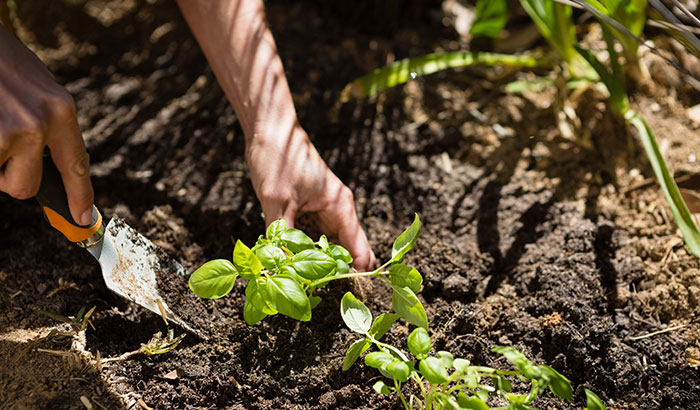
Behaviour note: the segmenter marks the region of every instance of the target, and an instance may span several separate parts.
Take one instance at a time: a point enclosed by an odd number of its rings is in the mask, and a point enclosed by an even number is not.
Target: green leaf
[[[395,312],[408,322],[423,328],[428,329],[428,324],[427,315],[424,308],[413,291],[407,287],[398,287],[392,285],[393,292],[392,297],[392,305]]]
[[[223,259],[217,259],[205,263],[192,274],[189,279],[189,286],[192,291],[199,296],[204,298],[215,299],[223,297],[231,291],[238,276],[236,269],[230,261]]]
[[[336,275],[349,273],[349,267],[348,263],[342,260],[338,259],[335,260],[336,264],[335,273]]]
[[[333,258],[318,250],[312,249],[308,249],[300,252],[293,256],[291,264],[290,264],[299,276],[312,280],[319,279],[332,273],[336,266],[336,262]]]
[[[375,383],[374,382],[373,388],[375,392],[386,395],[391,394],[391,390],[393,390],[393,388],[391,388],[384,383],[384,381],[380,380]]]
[[[372,352],[366,355],[364,359],[365,365],[374,368],[381,369],[385,369],[387,365],[395,359],[391,354],[385,352],[379,351],[375,351],[377,352]]]
[[[491,376],[494,386],[498,391],[505,392],[511,392],[512,390],[512,385],[510,381],[504,377],[498,375],[494,375],[492,376]]]
[[[386,369],[385,369],[393,378],[402,382],[406,382],[410,374],[410,369],[408,365],[404,362],[398,359],[394,359],[394,360],[387,364]]]
[[[369,332],[372,322],[372,316],[370,310],[350,292],[346,292],[341,301],[341,315],[346,325],[354,332],[362,334],[366,334]]]
[[[243,313],[245,322],[249,325],[254,325],[258,323],[266,317],[267,315],[260,310],[256,307],[247,299],[244,304],[244,311]]]
[[[347,371],[356,361],[360,356],[363,353],[371,346],[371,342],[366,338],[358,340],[352,344],[346,353],[342,366],[342,371]]]
[[[306,249],[313,249],[315,245],[313,240],[301,230],[292,228],[293,229],[288,229],[281,234],[281,239],[286,243],[286,247],[294,253],[298,253]]]
[[[243,279],[250,280],[255,279],[259,274],[262,268],[262,264],[251,250],[241,241],[237,239],[233,253],[233,263]]]
[[[286,223],[285,219],[281,218],[274,221],[267,227],[266,232],[266,237],[270,240],[274,240],[281,237],[281,235],[285,232],[286,228]]]
[[[473,37],[477,38],[481,37],[498,38],[507,21],[508,13],[507,0],[478,0],[476,4],[475,15],[475,20],[470,30]]]
[[[310,301],[302,287],[295,279],[290,276],[282,274],[274,276],[269,278],[270,286],[270,293],[275,307],[280,313],[300,321],[309,321],[311,318],[311,312]]]
[[[572,388],[568,379],[551,367],[544,365],[539,365],[538,367],[542,373],[543,377],[553,394],[565,399],[570,402],[572,398]]]
[[[353,259],[349,251],[343,247],[335,244],[329,244],[327,249],[325,252],[330,256],[337,260],[341,260],[349,264],[352,263]]]
[[[586,396],[587,400],[587,407],[583,410],[606,410],[606,408],[599,396],[593,392],[587,389],[585,389]]]
[[[426,329],[422,327],[418,327],[412,331],[409,335],[407,339],[407,344],[410,351],[416,358],[421,359],[425,358],[429,352],[431,348],[431,341],[428,333]]]
[[[255,255],[266,269],[271,270],[275,268],[284,262],[287,258],[287,256],[282,249],[272,244],[266,244],[261,247],[255,251]]]
[[[262,276],[254,280],[249,281],[245,291],[246,298],[246,302],[248,302],[261,312],[268,315],[275,315],[277,312],[272,302],[272,297],[270,293],[270,280],[266,277]]]
[[[428,381],[433,384],[442,384],[448,381],[448,377],[446,368],[443,365],[442,361],[436,357],[428,357],[419,361],[419,368],[422,375]]]
[[[525,371],[528,367],[532,367],[533,363],[522,353],[516,349],[510,346],[497,346],[492,349],[492,352],[501,354],[508,360],[516,366],[521,371]]]
[[[457,372],[462,372],[466,371],[470,364],[469,360],[459,358],[455,358],[457,359],[454,359],[453,366]]]
[[[384,67],[375,70],[369,74],[357,79],[345,86],[341,93],[339,101],[344,102],[354,98],[365,98],[404,83],[410,80],[452,68],[472,66],[480,64],[488,66],[502,65],[516,67],[538,67],[551,66],[552,62],[547,59],[540,59],[524,55],[516,55],[480,52],[467,52],[459,51],[440,54],[430,54],[418,57],[404,59]]]
[[[328,250],[329,248],[329,243],[327,238],[325,235],[321,235],[321,236],[318,241],[317,244],[324,252]]]
[[[408,287],[416,293],[420,291],[423,279],[420,273],[414,268],[398,263],[394,263],[391,267],[389,273],[390,280],[392,284],[401,287]]]
[[[474,396],[468,397],[465,393],[460,391],[458,395],[458,403],[462,409],[469,410],[490,410],[489,406],[482,400],[478,396]]]
[[[322,298],[318,296],[309,296],[310,305],[311,309],[314,309],[322,300]]]
[[[438,351],[436,354],[446,368],[452,367],[454,361],[454,357],[450,352],[444,351]]]
[[[653,132],[644,119],[634,111],[630,110],[627,114],[626,118],[638,131],[655,174],[673,214],[676,223],[682,234],[686,244],[693,255],[700,258],[700,232],[680,192],[673,176],[669,171],[665,161],[657,144]]]
[[[414,220],[410,227],[400,234],[395,241],[392,247],[392,262],[400,262],[404,256],[413,246],[420,232],[421,224],[418,214],[415,214]]]
[[[399,317],[399,315],[392,313],[384,313],[377,317],[374,321],[368,333],[373,337],[378,340],[382,338],[389,330],[393,324]]]

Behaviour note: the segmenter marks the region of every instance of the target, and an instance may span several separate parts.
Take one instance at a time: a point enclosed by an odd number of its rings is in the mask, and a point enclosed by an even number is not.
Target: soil
[[[268,1],[268,17],[285,65],[301,122],[328,164],[354,192],[359,215],[379,261],[389,257],[393,240],[419,213],[424,230],[405,262],[418,268],[426,280],[420,294],[428,313],[435,347],[480,364],[502,367],[509,365],[489,350],[496,345],[514,345],[538,363],[546,363],[568,377],[574,387],[574,402],[562,403],[548,394],[534,404],[543,409],[579,409],[585,406],[584,387],[597,392],[611,409],[700,409],[699,369],[700,264],[682,244],[639,141],[605,110],[604,98],[592,89],[573,100],[584,136],[567,139],[557,126],[557,101],[550,91],[514,96],[503,91],[502,83],[535,74],[479,68],[447,71],[408,83],[367,101],[353,101],[338,107],[334,104],[345,83],[398,58],[466,47],[437,1],[413,0],[406,3],[366,1],[352,7],[317,1]],[[339,317],[339,299],[350,285],[336,281],[326,288],[308,324],[277,315],[251,328],[242,320],[243,280],[224,299],[203,301],[190,292],[184,276],[170,275],[160,286],[167,302],[203,335],[190,334],[170,353],[103,362],[134,350],[168,328],[160,317],[124,301],[107,291],[95,259],[48,228],[35,201],[20,201],[0,195],[0,408],[37,409],[124,408],[191,409],[359,409],[400,408],[396,398],[376,395],[371,388],[378,374],[359,363],[346,373],[340,369],[344,352],[354,339]],[[206,260],[230,257],[236,239],[252,245],[265,226],[243,159],[244,139],[234,113],[173,2],[161,0],[17,2],[21,34],[77,100],[80,124],[92,159],[96,203],[107,217],[119,216],[191,272]],[[647,118],[676,176],[700,175],[698,127],[686,114],[686,108],[700,103],[700,95],[651,54],[644,59],[657,86],[633,97],[633,105]],[[71,326],[38,311],[74,317],[81,308],[97,306],[82,340],[70,333]],[[390,310],[389,290],[377,285],[362,298],[376,314]],[[387,340],[400,346],[410,328],[401,321],[387,334]],[[683,61],[690,58],[670,42],[662,48]]]

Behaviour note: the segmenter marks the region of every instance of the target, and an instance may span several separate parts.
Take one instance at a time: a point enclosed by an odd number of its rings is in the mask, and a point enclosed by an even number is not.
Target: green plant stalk
[[[515,55],[481,52],[451,52],[442,54],[429,54],[424,56],[404,59],[384,67],[375,70],[369,74],[355,80],[344,88],[339,98],[339,102],[345,102],[355,98],[365,98],[419,77],[431,74],[451,68],[466,67],[480,64],[489,66],[500,65],[518,67],[545,67],[553,65],[551,60],[524,55]]]
[[[693,217],[681,195],[677,185],[667,166],[656,142],[653,132],[644,119],[635,111],[631,109],[624,113],[625,120],[637,130],[639,134],[653,169],[673,214],[676,222],[684,238],[686,244],[693,255],[700,258],[700,233],[694,221]]]

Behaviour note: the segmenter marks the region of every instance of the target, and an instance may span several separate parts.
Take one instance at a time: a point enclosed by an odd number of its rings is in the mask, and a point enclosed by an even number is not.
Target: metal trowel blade
[[[112,218],[106,228],[102,239],[86,249],[98,260],[101,267],[104,279],[108,288],[120,296],[172,321],[188,331],[201,336],[199,332],[174,314],[165,301],[158,293],[156,271],[174,272],[179,275],[186,275],[185,269],[176,261],[169,258],[163,258],[159,248],[120,219]]]

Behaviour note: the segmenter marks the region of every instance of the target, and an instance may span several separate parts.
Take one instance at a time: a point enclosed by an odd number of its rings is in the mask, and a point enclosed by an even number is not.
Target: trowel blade
[[[99,261],[107,287],[117,294],[159,315],[165,315],[169,321],[173,322],[193,333],[199,335],[199,333],[175,314],[159,294],[157,284],[156,271],[164,271],[181,275],[185,275],[186,271],[178,262],[169,258],[164,258],[162,251],[145,237],[137,232],[121,219],[113,217],[106,228],[102,240],[86,249]]]

